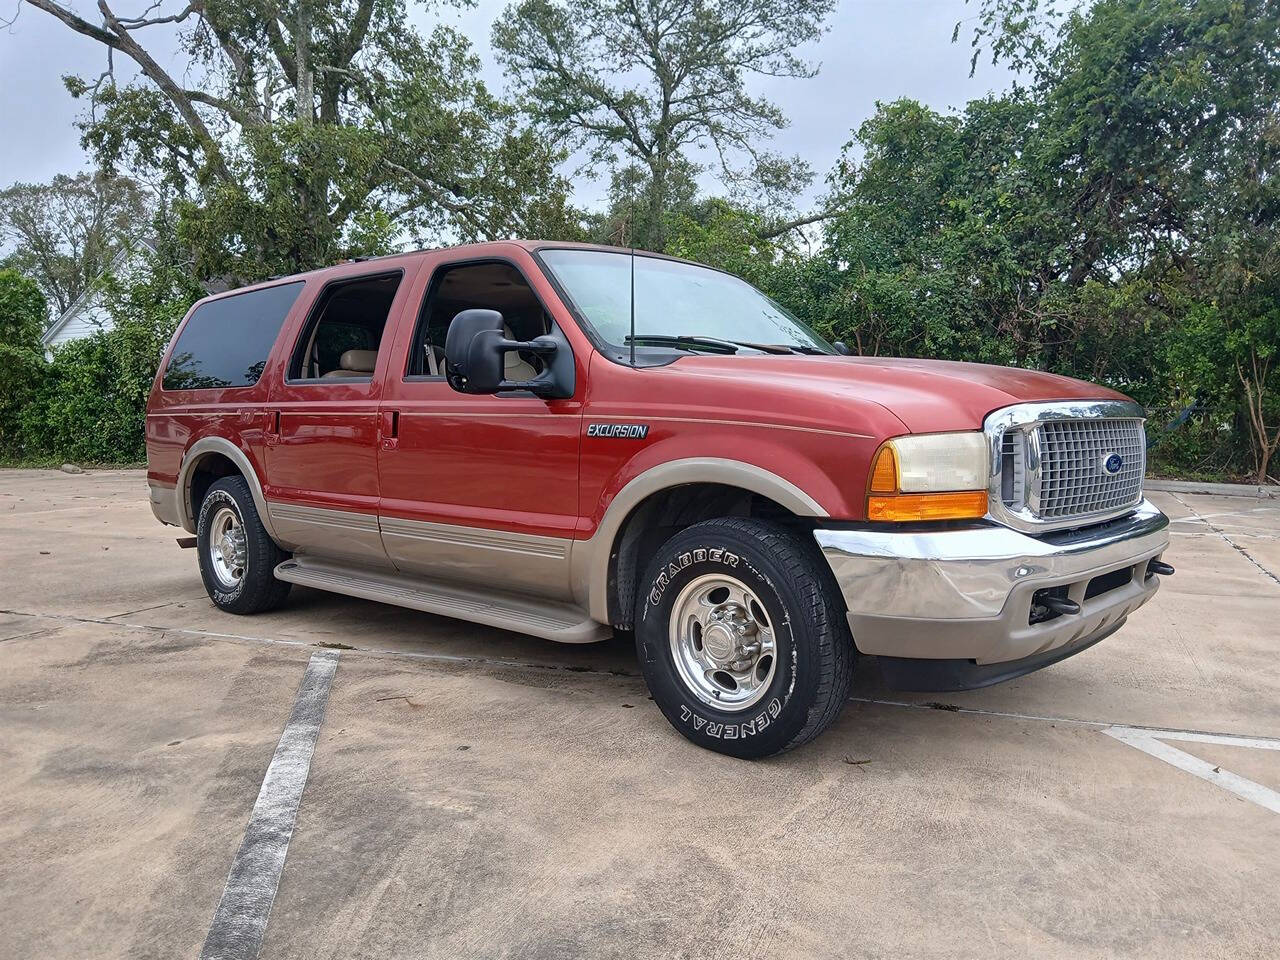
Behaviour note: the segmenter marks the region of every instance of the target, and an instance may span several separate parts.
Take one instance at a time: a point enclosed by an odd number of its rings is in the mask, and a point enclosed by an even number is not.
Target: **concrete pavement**
[[[0,957],[192,957],[199,953],[309,657],[319,643],[342,652],[261,954],[265,957],[1272,957],[1280,953],[1280,814],[1101,733],[1110,724],[1280,739],[1280,503],[1164,492],[1153,496],[1175,521],[1169,559],[1179,570],[1122,631],[1084,654],[1015,682],[972,693],[913,697],[885,690],[868,660],[841,720],[813,745],[762,763],[744,763],[692,748],[649,703],[630,648],[619,642],[573,648],[405,610],[298,589],[283,610],[250,619],[221,614],[206,599],[194,561],[151,516],[141,472],[0,471]],[[1171,742],[1171,746],[1280,792],[1280,751],[1219,743]]]

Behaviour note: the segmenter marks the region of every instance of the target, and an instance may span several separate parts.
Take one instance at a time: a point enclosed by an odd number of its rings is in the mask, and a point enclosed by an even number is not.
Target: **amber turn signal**
[[[892,444],[886,443],[877,452],[871,473],[869,489],[871,493],[894,494],[898,489],[899,484],[897,459]]]
[[[982,518],[988,511],[988,496],[986,491],[962,491],[924,494],[906,494],[879,496],[872,492],[867,501],[868,520],[898,522]]]

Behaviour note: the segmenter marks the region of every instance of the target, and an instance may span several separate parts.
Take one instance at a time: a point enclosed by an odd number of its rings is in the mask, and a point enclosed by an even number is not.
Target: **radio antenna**
[[[629,339],[630,349],[630,364],[633,368],[636,364],[635,349],[635,249],[633,244],[630,249],[630,335]]]

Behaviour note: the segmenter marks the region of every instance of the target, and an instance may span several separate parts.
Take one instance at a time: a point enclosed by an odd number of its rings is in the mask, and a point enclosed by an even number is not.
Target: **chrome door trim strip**
[[[268,506],[274,522],[284,521],[333,527],[366,533],[379,531],[378,519],[376,515],[338,509],[313,507],[304,505],[268,500]]]
[[[560,561],[566,560],[572,540],[486,528],[478,528],[386,516],[379,517],[383,535],[413,540],[418,540],[468,548],[498,551]]]
[[[383,516],[380,520],[383,547],[395,567],[407,575],[481,586],[489,590],[498,589],[561,601],[570,600],[569,561],[572,539],[528,534],[510,531]]]
[[[516,418],[550,418],[562,420],[567,417],[579,417],[581,413],[577,409],[563,413],[516,411],[464,411],[415,409],[411,404],[429,401],[409,399],[402,401],[396,401],[395,404],[402,417],[465,418],[482,417],[493,418],[500,413],[501,419]]]

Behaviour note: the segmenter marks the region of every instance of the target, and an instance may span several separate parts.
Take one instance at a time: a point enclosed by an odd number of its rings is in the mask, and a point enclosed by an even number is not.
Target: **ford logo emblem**
[[[1107,475],[1114,476],[1120,473],[1124,465],[1124,460],[1120,454],[1112,452],[1103,456],[1101,467]]]

